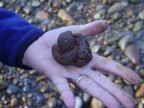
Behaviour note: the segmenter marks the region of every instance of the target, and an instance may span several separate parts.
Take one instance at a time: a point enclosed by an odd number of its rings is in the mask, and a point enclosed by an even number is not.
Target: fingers
[[[92,71],[88,72],[87,71],[87,76],[89,77],[93,80],[100,86],[110,93],[115,97],[124,105],[125,105],[126,108],[134,108],[134,99],[123,90],[118,87],[106,77],[100,73]]]
[[[92,59],[91,65],[98,70],[101,70],[109,73],[114,74],[121,77],[134,84],[138,84],[142,82],[142,79],[134,72],[130,69],[126,67],[125,67],[118,63],[112,60],[110,60],[104,57],[94,54],[93,57],[93,61]]]
[[[80,89],[92,96],[98,99],[99,100],[109,108],[119,108],[120,106],[119,102],[110,94],[106,91],[103,89],[92,80],[91,79],[87,77],[83,77],[79,82],[78,85]]]
[[[54,76],[56,77],[52,77],[52,80],[53,82],[56,86],[64,102],[68,108],[74,108],[75,105],[75,101],[74,96],[72,92],[66,79],[59,76]]]
[[[104,20],[97,20],[99,21],[95,21],[85,24],[86,25],[72,26],[70,27],[71,31],[75,33],[80,33],[87,36],[88,35],[94,35],[99,34],[105,31],[108,27],[108,22]]]
[[[72,26],[64,27],[57,29],[55,29],[58,35],[63,32],[66,31],[70,30],[71,31],[74,33],[79,33],[87,36],[90,35],[94,35],[104,32],[108,27],[108,22],[105,20],[97,20],[99,21],[95,21],[82,25],[76,25]]]

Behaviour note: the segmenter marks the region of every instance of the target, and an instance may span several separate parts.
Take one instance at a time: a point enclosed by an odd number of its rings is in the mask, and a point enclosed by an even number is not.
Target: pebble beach
[[[137,73],[140,77],[144,79],[144,0],[0,0],[0,7],[11,10],[21,16],[30,23],[46,32],[50,30],[65,26],[74,25],[84,24],[92,21],[99,20],[107,20],[109,24],[108,29],[103,33],[98,35],[92,36],[88,38],[90,43],[91,51],[95,53],[113,60],[131,69]],[[67,108],[62,100],[58,91],[51,81],[44,75],[34,70],[25,70],[18,68],[10,67],[1,63],[0,64],[0,108]],[[135,100],[136,108],[144,108],[144,81],[139,85],[134,85],[123,79],[114,75],[103,73],[106,76],[112,81],[131,95]],[[70,85],[72,89],[75,96],[76,104],[75,108],[106,108],[100,101],[77,89],[72,85]],[[125,107],[121,105],[121,108],[125,108]]]

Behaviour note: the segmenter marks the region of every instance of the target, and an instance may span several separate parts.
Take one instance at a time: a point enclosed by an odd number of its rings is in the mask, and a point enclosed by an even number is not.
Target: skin
[[[141,78],[134,72],[130,69],[127,68],[112,60],[103,57],[93,53],[93,57],[91,61],[86,65],[80,68],[81,67],[70,66],[66,65],[62,65],[55,61],[55,60],[52,55],[51,49],[53,45],[54,44],[55,44],[60,33],[61,33],[68,30],[72,31],[74,33],[81,33],[84,35],[89,36],[98,34],[103,32],[107,29],[108,25],[108,23],[104,20],[98,20],[100,21],[96,21],[83,25],[79,25],[64,27],[57,29],[51,30],[47,32],[43,35],[36,41],[31,44],[26,51],[24,55],[23,62],[23,64],[31,67],[35,69],[39,72],[43,73],[54,83],[58,90],[64,102],[68,108],[74,108],[75,104],[75,101],[73,93],[69,86],[69,82],[70,82],[76,85],[76,79],[80,76],[85,75],[88,77],[83,77],[79,82],[77,86],[84,92],[85,92],[94,97],[98,99],[109,108],[118,108],[120,107],[120,103],[124,105],[125,107],[130,108],[134,108],[135,104],[134,103],[134,99],[130,96],[123,90],[117,86],[106,77],[102,74],[97,71],[93,71],[92,68],[94,68],[97,70],[103,71],[107,73],[117,75],[134,84],[138,84],[142,82]]]

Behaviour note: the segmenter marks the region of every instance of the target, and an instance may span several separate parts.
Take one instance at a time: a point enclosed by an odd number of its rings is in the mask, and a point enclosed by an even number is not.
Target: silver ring
[[[81,76],[76,79],[76,82],[77,86],[81,79],[85,78],[83,77],[87,77],[87,76],[83,75]]]

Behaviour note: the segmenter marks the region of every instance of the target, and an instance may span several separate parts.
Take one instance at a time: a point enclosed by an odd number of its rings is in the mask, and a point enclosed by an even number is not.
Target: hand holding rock
[[[92,53],[91,53],[89,44],[86,37],[80,34],[72,34],[72,32],[71,31],[67,31],[62,33],[61,33],[58,38],[57,43],[53,45],[52,49],[52,53],[56,61],[57,61],[61,64],[66,65],[71,65],[80,67],[85,65],[90,62],[90,61],[92,58]]]

